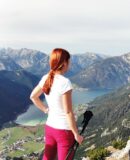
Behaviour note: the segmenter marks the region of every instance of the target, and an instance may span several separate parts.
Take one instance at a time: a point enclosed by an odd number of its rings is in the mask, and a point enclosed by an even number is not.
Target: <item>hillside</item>
[[[130,53],[129,53],[122,56],[111,57],[103,60],[94,64],[90,66],[86,69],[82,71],[78,74],[72,77],[71,80],[77,84],[78,85],[82,87],[94,89],[95,88],[117,88],[126,84],[130,81]]]
[[[127,85],[113,92],[97,98],[89,104],[89,108],[94,114],[94,115],[88,126],[87,130],[85,133],[86,140],[82,146],[79,149],[77,153],[77,160],[80,156],[81,151],[85,157],[86,156],[87,148],[92,147],[97,148],[101,146],[107,147],[112,145],[112,141],[122,139],[123,141],[127,141],[130,135],[130,97],[128,96],[130,93],[130,84]],[[80,117],[79,120],[79,124],[81,123],[82,117]]]
[[[130,84],[127,85],[122,87],[109,94],[107,94],[98,98],[97,98],[89,104],[93,107],[93,112],[95,112],[95,115],[92,121],[91,120],[91,125],[95,126],[95,122],[96,120],[96,125],[99,125],[112,127],[119,124],[123,127],[125,127],[121,124],[123,124],[123,120],[125,119],[129,120],[130,118],[130,97],[128,96],[130,93]]]
[[[8,122],[14,120],[19,114],[24,112],[27,110],[28,106],[31,102],[29,98],[32,88],[35,86],[39,79],[33,75],[24,71],[0,71],[0,110],[0,128],[6,122]]]

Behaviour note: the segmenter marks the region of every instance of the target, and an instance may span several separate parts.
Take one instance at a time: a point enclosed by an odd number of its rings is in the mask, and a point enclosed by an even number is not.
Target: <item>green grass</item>
[[[43,126],[38,126],[36,134],[37,137],[40,136],[44,135],[44,131]]]
[[[33,139],[34,135],[33,134],[26,129],[25,129],[21,127],[12,127],[14,128],[10,128],[10,139],[5,143],[8,145],[12,144],[18,140],[23,139],[28,136],[32,137]]]
[[[33,142],[28,142],[23,145],[26,150],[28,153],[41,151],[43,149],[44,145],[43,143]]]
[[[0,131],[0,139],[3,135],[4,137],[7,133],[7,129],[4,129]]]
[[[4,138],[8,133],[8,129],[2,129],[4,130],[0,131],[0,150],[3,150],[5,145],[5,143],[3,142],[5,142]]]
[[[19,157],[25,154],[24,152],[18,150],[16,151],[12,151],[7,155],[10,156],[11,158],[15,157]]]
[[[19,157],[25,154],[29,154],[33,152],[39,152],[43,150],[44,146],[44,144],[43,143],[33,142],[26,142],[28,143],[24,143],[23,146],[23,148],[26,150],[22,151],[18,150],[10,152],[9,154],[8,152],[8,156],[13,157]]]

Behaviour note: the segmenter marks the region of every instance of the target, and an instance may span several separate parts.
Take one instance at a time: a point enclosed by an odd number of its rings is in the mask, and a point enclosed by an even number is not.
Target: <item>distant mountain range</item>
[[[5,71],[0,71],[0,129],[4,123],[14,120],[20,114],[24,112],[28,109],[28,105],[32,103],[31,102],[29,98],[31,91],[38,81],[39,79],[35,76],[25,71],[7,71],[3,70]]]
[[[75,75],[76,75],[82,71],[86,69],[91,65],[92,65],[97,62],[99,62],[105,59],[106,58],[108,57],[100,54],[93,53],[87,52],[86,53],[78,54],[71,55],[71,63],[69,73],[68,71],[67,76],[71,77]]]
[[[69,72],[65,75],[71,78],[72,82],[81,87],[90,88],[88,89],[105,88],[117,88],[128,83],[130,80],[130,53],[125,54],[121,56],[109,57],[99,54],[87,52],[86,53],[80,54],[71,55],[71,64]],[[9,48],[7,49],[0,49],[0,70],[19,70],[23,69],[36,75],[40,77],[49,71],[49,56],[46,54],[42,52],[35,50],[28,49],[24,48],[18,50]]]
[[[122,56],[110,57],[103,60],[99,62],[97,62],[91,65],[87,68],[71,78],[72,81],[78,85],[85,88],[95,89],[96,88],[109,88],[114,89],[112,88],[117,88],[126,84],[130,81],[130,53],[129,53]]]
[[[40,74],[40,76],[46,72],[48,71],[48,59],[49,59],[48,55],[45,54],[39,51],[23,48],[24,49],[18,49],[20,50],[14,49],[9,48],[7,49],[1,49],[0,51],[0,55],[1,57],[6,56],[18,65],[23,69],[34,74],[39,76]],[[12,70],[14,70],[14,69],[12,65]],[[0,71],[2,69],[4,69],[0,67]]]
[[[10,59],[10,63],[8,63],[8,65],[15,62],[16,64],[27,71],[28,71],[36,75],[41,76],[47,72],[49,71],[49,56],[46,54],[42,52],[35,50],[27,49],[25,48],[17,50],[15,49],[7,48],[9,49],[1,49],[0,52],[0,57],[5,57],[6,55],[6,60]],[[80,72],[80,71],[85,69],[89,66],[106,58],[106,56],[98,54],[92,53],[86,52],[88,53],[71,55],[71,65],[70,70],[67,74],[67,76],[71,76],[75,75]],[[4,68],[8,70],[8,68],[6,67],[4,62],[0,61],[1,62],[0,69],[1,70],[5,69]],[[16,67],[14,69],[13,64],[11,67],[10,65],[10,69],[14,70]],[[11,61],[12,59],[12,63]]]

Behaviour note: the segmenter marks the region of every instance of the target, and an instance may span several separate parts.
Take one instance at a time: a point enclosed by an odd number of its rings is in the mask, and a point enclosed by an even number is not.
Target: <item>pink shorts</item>
[[[73,145],[74,141],[74,136],[71,130],[57,129],[51,127],[47,125],[45,125],[45,148],[43,158],[42,160],[55,160],[56,155],[58,158],[58,160],[65,160],[66,157],[71,146]],[[69,157],[69,159],[67,160],[72,160],[73,158],[73,152]]]

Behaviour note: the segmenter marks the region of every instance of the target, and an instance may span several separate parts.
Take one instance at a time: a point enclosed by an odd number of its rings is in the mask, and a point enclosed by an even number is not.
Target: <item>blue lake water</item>
[[[34,105],[30,105],[28,111],[18,116],[16,120],[16,123],[20,124],[34,126],[32,125],[40,124],[44,123],[44,122],[46,119],[46,115],[36,107]],[[95,98],[102,95],[106,94],[112,91],[113,90],[109,90],[104,89],[100,90],[73,90],[72,98],[73,104],[75,107],[79,105],[79,104],[83,104],[87,103],[91,101]],[[45,100],[44,103],[46,103]]]

